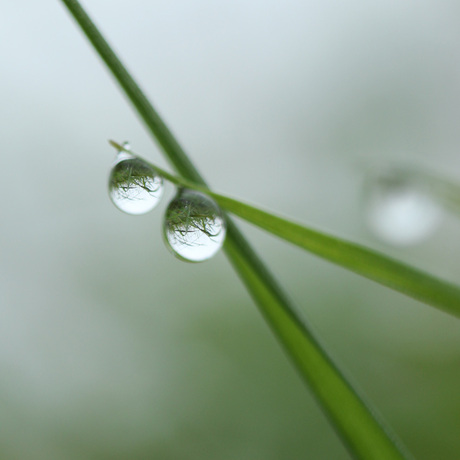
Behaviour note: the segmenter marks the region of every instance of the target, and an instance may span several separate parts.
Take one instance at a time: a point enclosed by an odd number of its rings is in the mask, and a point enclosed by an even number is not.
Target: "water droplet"
[[[143,214],[153,209],[159,202],[163,193],[163,180],[149,164],[142,160],[124,151],[119,151],[110,173],[109,182],[109,196],[117,208],[129,214],[136,215]],[[129,150],[129,144],[125,142],[123,146]]]
[[[367,222],[374,234],[384,242],[398,246],[405,246],[419,243],[431,235],[437,228],[441,220],[441,208],[429,193],[429,189],[421,182],[411,178],[404,174],[392,173],[376,178],[370,188],[366,197],[368,201],[367,212]]]
[[[164,224],[164,236],[167,245],[176,256],[185,261],[196,262],[204,261],[214,256],[224,243],[226,228],[225,220],[219,207],[210,197],[202,193],[186,189],[180,189],[166,210]]]

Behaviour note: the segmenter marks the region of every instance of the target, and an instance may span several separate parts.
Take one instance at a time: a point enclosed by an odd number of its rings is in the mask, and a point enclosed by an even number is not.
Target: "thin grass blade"
[[[205,187],[171,174],[152,164],[155,169],[168,180],[177,185],[197,190],[209,195],[225,210],[273,234],[314,254],[381,284],[460,318],[460,287],[437,278],[371,249],[307,227],[237,200],[214,192]],[[122,146],[111,140],[111,145],[120,150],[124,150]]]
[[[307,227],[225,196],[210,192],[210,194],[222,208],[259,227],[314,254],[399,292],[430,305],[455,316],[460,317],[460,287],[435,277],[371,249]]]

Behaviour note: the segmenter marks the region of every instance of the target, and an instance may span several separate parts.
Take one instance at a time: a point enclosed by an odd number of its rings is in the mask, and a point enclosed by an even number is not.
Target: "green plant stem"
[[[299,371],[310,387],[337,431],[353,456],[359,459],[387,460],[408,458],[410,454],[404,454],[399,442],[396,438],[372,412],[343,376],[297,313],[273,277],[255,253],[232,221],[228,219],[227,236],[225,250],[228,257],[273,330],[297,366]],[[203,180],[171,133],[85,12],[76,0],[62,0],[119,83],[146,125],[180,175],[203,186]]]
[[[460,318],[460,288],[386,256],[368,248],[306,227],[302,225],[272,214],[250,205],[212,191],[205,187],[171,174],[155,165],[148,162],[164,178],[177,185],[200,191],[209,195],[224,209],[253,224],[275,235],[323,258],[357,273],[390,288],[428,304]],[[109,141],[112,146],[119,150],[128,151],[114,141]]]

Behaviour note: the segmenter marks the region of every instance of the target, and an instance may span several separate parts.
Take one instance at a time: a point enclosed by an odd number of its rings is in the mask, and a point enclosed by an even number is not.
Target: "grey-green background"
[[[348,459],[348,455],[274,339],[222,253],[204,264],[186,265],[170,255],[161,241],[161,217],[174,189],[168,185],[164,201],[150,214],[138,217],[124,215],[112,206],[106,192],[108,170],[114,155],[106,139],[129,140],[135,150],[163,167],[166,163],[115,84],[59,1],[5,0],[0,5],[0,118],[3,150],[0,255],[0,456],[5,459],[252,459]],[[401,249],[383,246],[365,229],[362,211],[362,159],[381,164],[392,161],[420,165],[460,181],[460,9],[457,1],[325,1],[132,1],[86,0],[85,6],[143,87],[197,165],[215,189],[386,252],[453,282],[460,281],[459,220],[447,214],[436,234],[419,246]],[[244,224],[250,239],[333,354],[419,459],[458,459],[460,454],[460,323],[450,317],[319,260]]]

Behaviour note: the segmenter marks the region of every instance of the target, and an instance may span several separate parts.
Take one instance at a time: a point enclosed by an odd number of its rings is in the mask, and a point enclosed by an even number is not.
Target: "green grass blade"
[[[211,196],[222,208],[255,225],[281,238],[321,257],[395,290],[456,316],[460,318],[460,288],[368,248],[312,229],[226,196],[213,192],[207,188],[173,175],[152,164],[155,169],[168,180],[180,186],[198,190]],[[123,150],[122,146],[110,140],[110,142],[116,149]]]
[[[225,249],[228,257],[275,333],[297,366],[301,374],[309,385],[335,428],[354,457],[363,460],[392,460],[408,458],[396,438],[370,410],[342,375],[315,338],[304,322],[300,320],[294,309],[276,281],[246,241],[233,222],[229,219]],[[179,173],[190,180],[203,184],[201,177],[170,132],[160,118],[77,1],[73,0],[62,0],[120,84],[145,123]]]
[[[366,247],[308,228],[296,223],[225,196],[209,192],[222,208],[267,231],[306,250],[379,283],[460,318],[460,287],[442,280]]]

